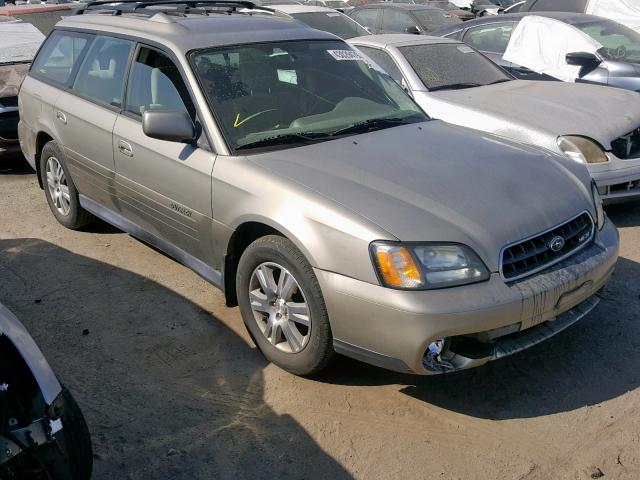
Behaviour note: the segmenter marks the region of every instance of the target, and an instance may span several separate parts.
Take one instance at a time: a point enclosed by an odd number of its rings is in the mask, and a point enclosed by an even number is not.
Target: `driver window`
[[[382,24],[382,31],[400,32],[402,33],[406,32],[407,28],[416,26],[416,21],[411,16],[404,12],[393,8],[388,9],[384,9]]]
[[[175,64],[165,55],[154,49],[141,47],[134,62],[127,89],[126,111],[140,117],[145,110],[181,110],[187,112],[193,120],[195,116],[195,110],[189,97],[187,89]]]
[[[514,23],[503,23],[499,24],[493,24],[486,26],[481,26],[469,28],[466,33],[463,40],[464,42],[480,51],[501,54],[505,52],[510,40],[514,27]]]

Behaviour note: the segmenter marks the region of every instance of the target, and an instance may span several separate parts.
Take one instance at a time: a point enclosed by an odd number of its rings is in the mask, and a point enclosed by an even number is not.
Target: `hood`
[[[249,160],[279,176],[296,182],[373,222],[399,239],[405,241],[459,242],[468,245],[476,251],[493,271],[497,271],[499,252],[504,245],[530,236],[568,220],[582,211],[593,209],[589,184],[590,178],[586,167],[534,148],[438,121],[407,125],[316,144],[249,156]]]
[[[607,150],[611,150],[611,141],[634,130],[640,126],[640,96],[636,93],[624,90],[601,86],[560,82],[526,81],[516,80],[499,84],[461,90],[440,91],[427,94],[434,98],[507,121],[515,127],[529,127],[535,130],[547,132],[556,137],[560,135],[581,135],[594,139]],[[434,116],[446,120],[446,110],[438,108],[439,112],[433,112]]]

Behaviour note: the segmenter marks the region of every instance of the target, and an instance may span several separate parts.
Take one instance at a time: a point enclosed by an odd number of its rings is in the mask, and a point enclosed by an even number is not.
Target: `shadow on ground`
[[[264,384],[262,371],[266,364],[255,350],[211,314],[180,295],[147,278],[73,253],[38,239],[0,240],[0,300],[15,312],[31,332],[55,370],[74,392],[89,423],[96,454],[94,479],[151,478],[155,479],[232,478],[270,479],[279,478],[349,478],[349,474],[333,459],[323,451],[292,417],[275,413],[263,400]]]
[[[16,153],[6,154],[7,153],[0,155],[0,175],[27,175],[31,174],[35,175],[35,171],[30,166],[22,155],[21,153]]]
[[[347,385],[400,384],[402,392],[415,398],[442,408],[481,418],[496,419],[528,418],[569,411],[615,398],[640,387],[640,263],[624,258],[620,258],[614,277],[605,291],[602,302],[592,313],[570,328],[550,340],[519,354],[476,369],[443,376],[420,377],[391,373],[347,359],[326,373],[318,380]],[[632,203],[607,210],[610,216],[618,226],[640,225],[640,203]]]

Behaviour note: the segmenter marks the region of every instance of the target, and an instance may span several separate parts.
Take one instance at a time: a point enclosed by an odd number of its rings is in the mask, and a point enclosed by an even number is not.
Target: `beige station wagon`
[[[251,2],[190,1],[94,3],[60,22],[41,48],[20,91],[20,142],[25,155],[36,170],[51,210],[61,224],[79,230],[96,216],[163,250],[223,290],[229,306],[239,305],[244,323],[259,349],[270,360],[294,374],[311,375],[326,366],[336,352],[397,371],[424,374],[448,372],[475,366],[522,350],[548,338],[579,320],[597,305],[600,292],[614,270],[618,254],[618,233],[602,211],[601,201],[584,166],[544,150],[429,119],[402,88],[339,38],[307,27],[292,19],[255,14]]]

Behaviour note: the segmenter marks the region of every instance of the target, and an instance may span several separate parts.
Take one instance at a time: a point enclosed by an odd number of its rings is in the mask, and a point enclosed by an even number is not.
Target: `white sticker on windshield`
[[[473,53],[474,51],[473,49],[465,45],[460,45],[456,48],[462,53]]]
[[[351,50],[326,50],[334,59],[341,61],[345,60],[358,61],[366,61],[358,52]]]

